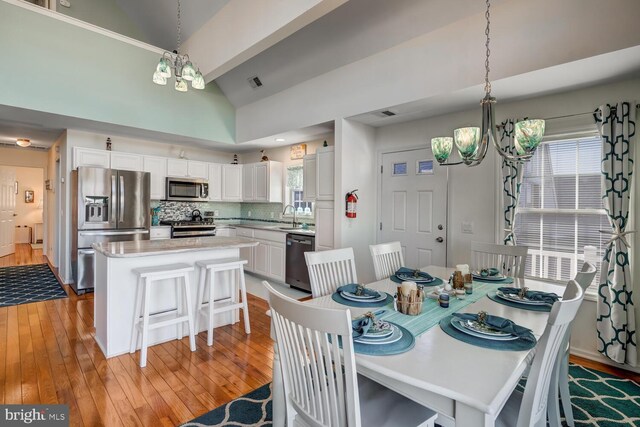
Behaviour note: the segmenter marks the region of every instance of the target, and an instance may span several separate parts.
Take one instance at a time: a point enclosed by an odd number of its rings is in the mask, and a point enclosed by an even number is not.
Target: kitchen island
[[[232,258],[239,258],[239,249],[258,245],[255,241],[241,237],[203,237],[165,240],[146,240],[106,243],[97,243],[92,246],[96,250],[95,264],[94,324],[96,328],[95,338],[104,355],[108,358],[129,352],[134,309],[137,278],[133,271],[137,268],[159,266],[178,263],[185,263],[192,265],[201,260]],[[176,291],[174,279],[153,284],[151,307],[152,313],[159,313],[176,309]],[[149,336],[149,346],[177,338],[176,326],[151,330]],[[216,278],[216,294],[223,298],[232,296],[231,276],[225,273]],[[230,312],[215,315],[215,327],[238,322],[238,310]],[[190,276],[190,289],[195,312],[195,305],[198,281],[197,269]],[[201,331],[206,329],[206,323],[201,321]]]

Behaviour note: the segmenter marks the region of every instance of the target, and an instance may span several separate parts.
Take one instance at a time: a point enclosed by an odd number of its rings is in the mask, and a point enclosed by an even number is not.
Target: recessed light
[[[28,147],[31,145],[31,141],[28,139],[21,138],[16,140],[16,144],[21,147]]]
[[[277,138],[276,137],[275,142],[284,142],[287,141],[283,138]]]

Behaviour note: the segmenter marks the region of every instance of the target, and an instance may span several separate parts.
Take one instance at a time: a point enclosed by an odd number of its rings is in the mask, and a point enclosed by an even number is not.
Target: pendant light
[[[188,92],[188,86],[187,82],[191,82],[192,88],[200,90],[204,89],[206,84],[200,71],[193,65],[188,56],[179,53],[181,41],[181,2],[178,0],[177,25],[177,49],[172,52],[164,52],[159,62],[153,75],[153,83],[160,85],[166,85],[168,80],[172,75],[172,69],[176,79],[174,87],[177,91],[184,92]]]
[[[431,146],[434,156],[440,165],[447,166],[451,165],[464,164],[468,166],[478,166],[485,157],[488,150],[488,145],[492,145],[502,157],[511,162],[524,162],[530,159],[539,145],[544,135],[545,121],[538,119],[516,122],[514,144],[517,153],[513,155],[504,151],[497,142],[494,106],[497,100],[491,94],[491,84],[489,79],[490,37],[490,0],[486,0],[486,27],[485,31],[486,41],[485,77],[484,96],[480,103],[482,110],[482,121],[481,128],[475,127],[470,127],[455,129],[453,140],[458,151],[461,161],[455,162],[448,162],[453,146],[450,142],[451,137],[436,137],[431,140]]]

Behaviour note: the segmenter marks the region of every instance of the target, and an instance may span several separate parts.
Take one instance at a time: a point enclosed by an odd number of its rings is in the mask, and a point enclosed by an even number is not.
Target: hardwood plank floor
[[[0,403],[64,403],[70,406],[70,426],[175,426],[187,421],[271,381],[273,352],[269,319],[265,313],[268,307],[264,300],[248,295],[252,333],[246,337],[242,322],[216,329],[213,347],[206,346],[206,333],[198,334],[196,352],[190,352],[188,338],[168,342],[149,348],[147,368],[138,367],[138,353],[105,359],[94,339],[93,316],[93,293],[78,297],[68,286],[64,286],[69,298],[0,308]],[[23,265],[47,262],[40,252],[24,246],[14,255],[0,259],[0,266]],[[572,356],[572,362],[638,381],[638,375]]]

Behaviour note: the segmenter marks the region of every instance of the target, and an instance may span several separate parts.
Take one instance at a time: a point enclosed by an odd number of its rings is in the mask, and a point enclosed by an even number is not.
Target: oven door
[[[185,179],[167,177],[166,180],[166,200],[175,201],[208,201],[208,184],[206,180],[185,178]]]
[[[172,228],[172,238],[183,238],[206,237],[216,236],[216,229],[178,229]]]

